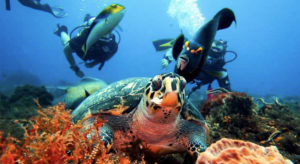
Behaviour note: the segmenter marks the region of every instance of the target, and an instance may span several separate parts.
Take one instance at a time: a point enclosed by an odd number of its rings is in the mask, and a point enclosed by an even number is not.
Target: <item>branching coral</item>
[[[97,120],[94,125],[90,128],[83,131],[82,128],[82,121],[75,124],[71,121],[71,117],[70,111],[65,111],[65,106],[62,104],[38,111],[39,114],[31,119],[29,125],[24,126],[25,134],[24,142],[19,141],[11,137],[4,138],[0,137],[0,152],[1,154],[0,163],[14,163],[17,161],[21,163],[94,163],[92,162],[101,163],[112,163],[119,160],[117,156],[107,155],[104,145],[99,139],[99,135],[94,135],[90,138],[87,138],[87,134],[97,130],[101,127],[104,121]]]
[[[34,99],[38,100],[42,106],[46,106],[50,105],[53,98],[46,90],[45,87],[39,87],[29,85],[17,86],[11,96],[5,96],[0,93],[0,130],[5,132],[4,135],[10,134],[14,137],[18,138],[22,138],[24,131],[19,125],[15,123],[15,120],[20,120],[26,122],[31,117],[36,115],[38,106],[34,101]]]
[[[284,159],[275,146],[263,147],[253,143],[240,140],[235,140],[223,138],[219,141],[213,144],[203,153],[199,156],[197,160],[197,164],[212,164],[216,163],[229,164],[263,164],[267,163],[278,164],[288,164],[292,163],[290,160]]]

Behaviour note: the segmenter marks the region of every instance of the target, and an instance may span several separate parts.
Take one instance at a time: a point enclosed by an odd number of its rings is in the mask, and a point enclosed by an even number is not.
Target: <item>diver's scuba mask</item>
[[[226,51],[227,45],[227,41],[224,41],[220,39],[221,40],[216,40],[212,43],[211,50],[215,53],[222,53]]]

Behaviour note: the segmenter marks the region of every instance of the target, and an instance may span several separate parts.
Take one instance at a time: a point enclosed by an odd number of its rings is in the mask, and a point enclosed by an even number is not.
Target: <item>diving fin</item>
[[[173,47],[174,41],[176,40],[172,39],[161,39],[153,41],[153,44],[157,52],[158,51],[163,51]]]
[[[65,32],[68,33],[68,30],[66,26],[65,25],[59,26],[61,25],[57,24],[57,28],[54,33],[56,35],[60,37],[61,33],[61,32]]]

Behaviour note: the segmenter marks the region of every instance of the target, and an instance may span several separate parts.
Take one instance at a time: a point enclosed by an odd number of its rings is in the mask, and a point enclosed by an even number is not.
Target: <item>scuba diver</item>
[[[199,29],[190,41],[181,34],[175,39],[165,39],[154,41],[153,40],[153,44],[157,51],[168,50],[165,57],[162,61],[162,66],[167,67],[172,58],[169,56],[172,56],[176,61],[174,72],[184,77],[187,82],[196,83],[196,85],[189,94],[200,88],[203,84],[211,84],[214,80],[218,80],[220,87],[227,92],[231,90],[227,70],[223,68],[225,64],[232,61],[237,57],[235,52],[231,51],[235,56],[233,60],[225,62],[224,56],[226,52],[227,42],[221,40],[215,41],[215,36],[218,30],[226,29],[233,23],[231,22],[236,22],[235,16],[232,10],[227,8],[224,8],[217,13],[214,17],[201,27]]]
[[[231,91],[231,88],[229,79],[227,71],[224,67],[227,63],[229,63],[233,61],[237,58],[237,54],[236,52],[227,50],[227,41],[224,41],[220,39],[221,40],[214,40],[214,41],[209,52],[206,60],[202,68],[202,72],[201,72],[190,82],[197,84],[192,89],[192,90],[189,94],[189,95],[196,90],[201,88],[201,86],[208,84],[210,85],[214,80],[217,80],[220,87],[226,89],[227,91]],[[173,61],[172,52],[172,48],[168,48],[166,53],[163,59],[161,60],[161,64],[164,69],[167,69],[169,64]],[[153,41],[153,43],[157,51],[161,51],[165,49],[159,47],[159,43],[174,42],[174,39],[165,39],[161,40]],[[233,58],[227,61],[225,61],[225,54],[228,54],[226,53],[231,53],[235,56]]]
[[[118,35],[119,39],[117,42],[115,36],[112,32],[119,23],[123,17],[126,9],[122,6],[117,4],[112,4],[101,11],[97,17],[91,17],[88,13],[84,19],[85,23],[83,25],[76,27],[68,36],[68,31],[66,26],[62,25],[63,26],[57,25],[57,30],[53,33],[61,38],[62,43],[64,46],[64,53],[67,60],[70,65],[70,67],[75,73],[78,77],[83,78],[84,74],[76,64],[74,58],[72,54],[74,51],[84,62],[86,67],[89,68],[93,67],[100,63],[98,70],[101,70],[105,62],[111,58],[117,51],[120,40],[120,34],[116,31]],[[72,33],[79,28],[82,28],[78,35],[72,38]]]
[[[67,16],[67,14],[62,8],[50,6],[50,5],[46,3],[41,5],[40,0],[18,0],[22,5],[38,10],[44,11],[49,13],[53,15],[54,17],[58,18],[62,18],[66,16]],[[7,0],[5,1],[6,5],[6,10],[10,10],[10,0]]]

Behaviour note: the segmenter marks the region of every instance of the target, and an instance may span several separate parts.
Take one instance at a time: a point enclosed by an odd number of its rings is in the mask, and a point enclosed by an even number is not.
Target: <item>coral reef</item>
[[[6,96],[0,93],[0,130],[3,130],[5,133],[5,135],[10,134],[17,138],[22,138],[24,132],[22,128],[17,124],[15,122],[16,119],[25,121],[32,117],[36,115],[38,107],[34,100],[38,100],[42,106],[46,106],[50,105],[53,98],[46,90],[44,87],[39,87],[28,85],[16,87],[12,94],[10,96]]]
[[[29,123],[22,126],[25,132],[25,136],[23,140],[19,140],[12,137],[3,137],[3,133],[0,132],[0,163],[5,163],[9,164],[18,163],[75,163],[73,164],[81,163],[85,164],[100,163],[122,163],[126,164],[131,163],[163,163],[170,162],[175,164],[178,163],[192,163],[195,161],[187,160],[188,158],[181,154],[172,154],[158,158],[151,158],[150,156],[144,159],[144,154],[137,149],[126,152],[117,152],[111,151],[108,153],[104,143],[100,139],[99,133],[93,133],[103,126],[104,120],[96,120],[95,123],[87,128],[84,123],[84,119],[75,123],[71,121],[72,116],[69,111],[65,111],[65,105],[60,103],[56,106],[45,108],[38,110],[38,115],[30,119]],[[22,121],[17,123],[22,124]]]
[[[300,163],[300,160],[298,156],[300,153],[300,118],[299,113],[295,113],[288,105],[280,103],[278,99],[274,99],[274,103],[266,103],[265,101],[261,104],[255,104],[252,98],[243,93],[238,93],[232,92],[230,93],[224,93],[216,95],[210,100],[205,102],[203,106],[200,109],[204,115],[210,128],[210,138],[209,142],[213,143],[224,137],[238,139],[247,140],[259,144],[264,144],[265,146],[272,145],[276,146],[282,154],[296,163]]]
[[[244,141],[240,140],[233,140],[224,138],[209,146],[206,151],[199,156],[196,163],[199,164],[212,164],[216,163],[229,164],[264,164],[268,163],[277,164],[288,164],[293,163],[287,159],[284,159],[275,146],[265,147],[249,142]]]
[[[228,93],[221,93],[214,96],[209,100],[205,102],[201,109],[201,113],[205,116],[216,108],[217,108],[221,111],[219,112],[223,112],[223,115],[228,115],[238,113],[241,115],[246,116],[250,116],[252,113],[255,106],[251,97],[248,96],[244,93],[230,92]],[[221,105],[223,107],[221,108],[225,108],[228,110],[220,109],[219,109]]]
[[[43,106],[47,106],[52,104],[51,103],[53,99],[52,95],[49,93],[47,91],[42,85],[42,87],[38,87],[30,85],[23,85],[25,86],[20,86],[16,87],[12,95],[10,96],[9,101],[10,104],[14,104],[22,106],[31,106],[29,107],[36,105],[33,99],[38,99],[39,103]]]
[[[175,154],[171,154],[164,156],[155,157],[149,156],[144,152],[140,151],[139,142],[136,149],[126,150],[126,152],[116,151],[107,152],[104,144],[99,139],[98,133],[92,133],[98,131],[104,121],[99,119],[89,128],[84,128],[83,121],[72,122],[70,111],[66,111],[65,105],[61,104],[52,107],[42,108],[50,99],[46,96],[42,106],[39,102],[40,98],[30,89],[19,89],[15,90],[24,94],[14,94],[10,97],[0,93],[0,110],[1,114],[0,127],[7,128],[5,133],[0,132],[0,163],[53,163],[59,161],[58,163],[170,163],[191,163],[196,162],[187,153]],[[299,114],[281,99],[274,99],[274,102],[269,103],[262,99],[258,100],[256,105],[252,98],[243,93],[237,93],[232,92],[218,94],[201,106],[201,110],[204,114],[210,129],[210,134],[209,145],[224,137],[251,141],[252,143],[234,140],[224,139],[210,146],[198,159],[198,163],[211,163],[215,160],[227,160],[222,163],[233,163],[238,159],[244,163],[244,160],[251,161],[259,160],[262,164],[264,160],[283,160],[279,152],[285,157],[296,163],[300,163],[299,153],[300,155],[300,119]],[[16,111],[26,112],[33,111],[38,114],[33,116],[30,114],[16,115]],[[27,95],[28,99],[23,99],[22,95]],[[20,105],[25,100],[30,102],[26,102],[25,105]],[[24,133],[24,137],[21,139],[20,135]],[[259,154],[254,158],[253,153]],[[266,147],[256,145],[257,143]]]
[[[101,127],[104,121],[96,121],[92,127],[82,132],[82,123],[75,124],[71,121],[71,117],[70,111],[66,111],[64,104],[59,104],[59,105],[40,110],[38,115],[30,119],[30,124],[24,125],[25,135],[24,140],[20,141],[11,137],[4,138],[0,137],[0,163],[13,163],[17,162],[22,163],[92,163],[115,163],[119,160],[119,156],[106,154],[106,150],[103,143],[99,141],[99,137],[97,133],[89,138],[87,138],[87,134],[89,134]]]

